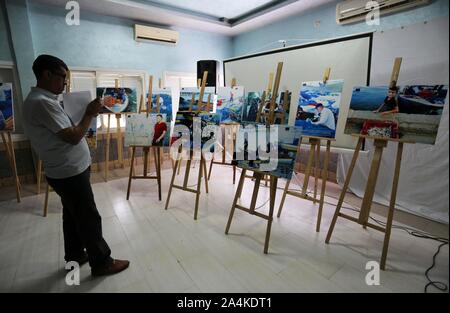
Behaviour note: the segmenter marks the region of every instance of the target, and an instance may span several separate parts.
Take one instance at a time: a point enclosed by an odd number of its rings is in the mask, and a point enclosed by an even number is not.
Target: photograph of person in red
[[[158,114],[156,123],[154,127],[154,134],[152,142],[153,147],[154,146],[163,146],[165,136],[167,132],[167,126],[165,122],[163,120],[163,116],[160,114]]]

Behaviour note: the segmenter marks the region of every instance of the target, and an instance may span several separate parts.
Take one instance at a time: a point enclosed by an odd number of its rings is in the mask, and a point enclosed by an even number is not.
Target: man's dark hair
[[[161,114],[157,114],[157,117],[159,117],[163,118],[163,115]]]
[[[391,91],[395,91],[394,92],[398,93],[399,89],[397,86],[392,86],[388,89]]]
[[[49,55],[41,55],[36,58],[36,59],[33,64],[32,68],[34,73],[36,77],[36,79],[40,79],[42,73],[46,70],[53,72],[57,71],[63,68],[67,71],[69,70],[67,65],[60,59],[56,57]]]
[[[322,103],[317,103],[316,106],[316,108],[320,107],[324,107]]]

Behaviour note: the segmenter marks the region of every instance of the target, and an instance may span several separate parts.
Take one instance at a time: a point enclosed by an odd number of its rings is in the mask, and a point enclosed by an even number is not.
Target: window
[[[197,73],[171,72],[164,72],[164,87],[168,87],[172,89],[173,107],[173,112],[176,112],[178,109],[180,89],[186,87],[197,87]]]

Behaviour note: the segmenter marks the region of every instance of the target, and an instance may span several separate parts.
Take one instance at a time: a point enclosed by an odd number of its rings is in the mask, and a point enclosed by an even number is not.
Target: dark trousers
[[[64,235],[65,261],[78,261],[84,254],[84,247],[86,249],[91,267],[100,267],[109,264],[112,260],[110,256],[111,250],[102,235],[101,217],[96,206],[90,182],[90,167],[81,174],[75,176],[63,179],[57,179],[47,178],[48,183],[55,191],[60,196],[63,207],[63,231]]]

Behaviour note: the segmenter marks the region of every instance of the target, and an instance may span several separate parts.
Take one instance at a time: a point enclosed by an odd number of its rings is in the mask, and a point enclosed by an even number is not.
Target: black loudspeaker
[[[208,87],[214,87],[218,86],[219,63],[219,62],[220,61],[212,60],[201,60],[197,62],[197,79],[202,79],[203,77],[203,73],[208,70],[208,73],[206,85]]]

